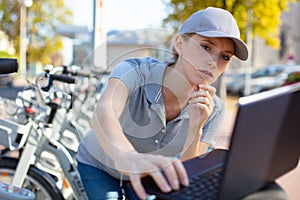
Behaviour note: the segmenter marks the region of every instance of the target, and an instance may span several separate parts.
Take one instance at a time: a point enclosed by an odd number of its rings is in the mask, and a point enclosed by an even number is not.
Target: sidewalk
[[[20,86],[21,87],[29,85],[28,84],[25,78],[19,77],[18,77],[14,79],[14,84],[13,82],[14,86],[19,87]]]
[[[221,148],[228,148],[229,142],[233,127],[236,114],[236,105],[238,98],[229,96],[228,97],[226,101],[226,107],[225,124],[223,130],[223,132],[216,146],[216,147]],[[300,162],[299,162],[297,167],[293,170],[279,178],[276,181],[286,192],[290,200],[299,200],[300,198],[299,182],[300,178]]]

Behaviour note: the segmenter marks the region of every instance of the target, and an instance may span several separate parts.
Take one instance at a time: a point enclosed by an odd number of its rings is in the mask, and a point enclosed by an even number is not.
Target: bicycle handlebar
[[[71,67],[63,66],[63,73],[66,74],[70,74],[76,76],[87,77],[87,78],[91,77],[91,73],[88,71],[81,69],[80,67],[74,66]]]
[[[50,74],[49,75],[49,79],[60,81],[66,83],[72,84],[76,82],[76,79],[73,77],[64,75]]]
[[[0,58],[0,74],[6,74],[13,73],[18,71],[18,63],[17,59],[9,58]]]
[[[66,83],[71,84],[75,83],[76,81],[77,80],[73,77],[64,75],[51,74],[47,74],[48,76],[48,85],[44,87],[41,88],[42,90],[47,92],[48,91],[49,91],[52,85],[54,80],[55,80]]]
[[[91,71],[94,75],[98,77],[103,75],[107,75],[111,73],[109,71],[105,71],[97,69],[98,68],[94,68],[92,69],[91,70]]]
[[[86,77],[88,78],[93,77],[98,77],[102,75],[108,74],[110,73],[106,71],[102,71],[98,69],[89,68],[83,69],[81,67],[73,65],[74,66],[69,67],[65,66],[63,66],[63,71],[62,73],[66,74],[70,74],[75,76]]]

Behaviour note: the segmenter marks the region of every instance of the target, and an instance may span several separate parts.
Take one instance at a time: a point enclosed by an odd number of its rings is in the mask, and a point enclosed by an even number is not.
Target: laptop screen
[[[223,199],[227,197],[234,199],[233,194],[238,198],[257,190],[268,182],[272,181],[297,166],[299,160],[300,146],[299,144],[300,136],[299,132],[300,128],[299,118],[300,114],[300,83],[249,96],[240,98],[239,102],[239,106],[228,155],[225,167],[225,173],[223,179],[220,195]]]
[[[299,119],[300,113],[300,83],[249,96],[240,98],[238,111],[229,149],[229,151],[221,149],[216,149],[202,157],[197,157],[184,162],[186,168],[189,175],[190,179],[197,180],[193,185],[194,187],[188,187],[170,194],[162,193],[151,178],[147,177],[143,179],[143,183],[150,194],[154,194],[161,199],[199,199],[199,197],[206,199],[203,195],[207,194],[211,197],[216,194],[204,189],[213,189],[210,187],[200,187],[198,183],[202,184],[202,180],[207,181],[207,179],[217,168],[223,168],[223,175],[220,187],[216,185],[218,199],[224,200],[231,199],[240,199],[245,196],[258,190],[270,182],[296,167],[299,161],[300,147],[299,143],[300,139],[300,123]],[[224,155],[226,158],[224,166]],[[214,183],[216,179],[211,179]],[[200,196],[197,192],[202,192]]]

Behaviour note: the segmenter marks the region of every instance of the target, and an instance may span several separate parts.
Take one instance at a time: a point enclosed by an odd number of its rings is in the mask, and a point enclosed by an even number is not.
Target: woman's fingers
[[[199,97],[195,97],[190,100],[190,103],[195,104],[195,103],[199,103],[204,104],[208,106],[211,104],[211,99],[210,101],[209,97],[205,97],[201,96]]]
[[[147,155],[147,159],[151,163],[153,170],[149,171],[145,173],[130,173],[129,175],[132,186],[136,193],[141,199],[145,199],[147,195],[144,187],[141,182],[141,177],[146,175],[150,175],[162,192],[169,192],[173,190],[177,190],[180,188],[180,184],[185,185],[183,186],[188,186],[188,178],[187,173],[182,163],[179,159],[174,159],[169,157],[165,157],[157,155]]]
[[[182,185],[187,186],[189,185],[189,180],[187,172],[183,164],[179,159],[175,159],[173,163],[173,165],[176,171],[176,173],[178,176],[179,180]]]
[[[137,174],[137,173],[135,174],[129,174],[130,180],[130,182],[134,190],[141,200],[142,199],[146,199],[147,195],[147,194],[141,182],[141,174]]]
[[[214,96],[216,92],[216,88],[210,85],[198,85],[199,90],[197,91],[205,91],[209,92],[211,96]]]
[[[180,160],[176,159],[170,157],[156,156],[154,163],[155,164],[160,168],[159,173],[152,173],[151,175],[153,178],[154,179],[156,178],[155,176],[157,175],[157,181],[158,181],[162,180],[159,178],[167,179],[168,182],[165,182],[174,190],[178,190],[181,182],[179,177],[184,176],[185,176],[186,172],[185,168],[178,168],[181,170],[177,170],[175,166],[175,163],[181,162]],[[165,175],[166,176],[160,176],[162,175],[161,170],[163,170]],[[178,173],[182,173],[184,175],[182,175]]]
[[[213,97],[215,94],[216,90],[213,86],[207,85],[199,85],[196,91],[194,91],[191,95],[190,103],[195,104],[199,104],[197,105],[200,109],[202,106],[201,104],[204,104],[208,106],[208,107],[211,106],[211,108],[212,108],[214,104]]]
[[[179,178],[177,172],[175,168],[172,163],[171,165],[169,165],[163,169],[167,178],[169,183],[173,190],[178,190],[180,186]]]
[[[199,85],[193,89],[195,89],[195,91],[191,94],[190,95],[190,102],[189,100],[190,106],[189,112],[190,120],[190,126],[194,128],[192,129],[198,130],[200,129],[208,118],[211,113],[212,113],[214,106],[214,102],[213,97],[215,94],[215,88],[209,85]]]
[[[151,173],[150,174],[150,175],[155,182],[162,192],[170,192],[172,189],[165,177],[162,173],[163,172],[159,170]]]

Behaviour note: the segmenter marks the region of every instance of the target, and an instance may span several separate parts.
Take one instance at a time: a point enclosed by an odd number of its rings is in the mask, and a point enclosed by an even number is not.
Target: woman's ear
[[[175,39],[174,47],[178,54],[178,55],[182,55],[183,51],[183,40],[182,36],[178,35],[177,35]]]

